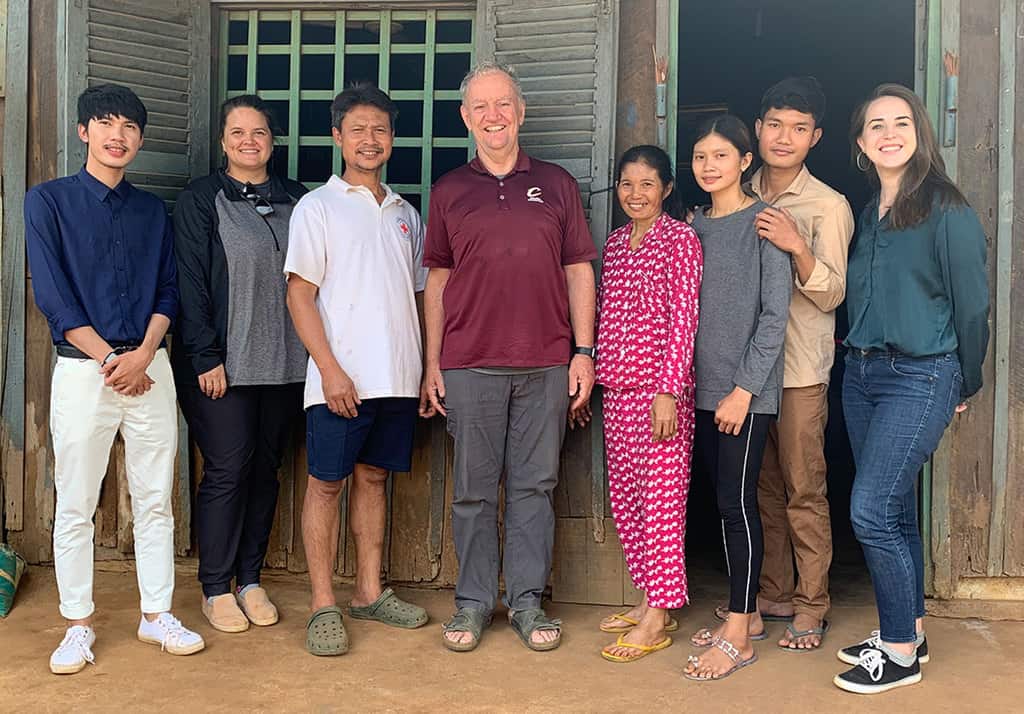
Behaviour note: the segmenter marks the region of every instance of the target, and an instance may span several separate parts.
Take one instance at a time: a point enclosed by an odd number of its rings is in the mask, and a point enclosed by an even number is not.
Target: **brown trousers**
[[[760,581],[760,598],[779,604],[793,603],[794,611],[820,619],[829,611],[828,574],[832,558],[832,543],[829,506],[826,497],[826,465],[824,455],[824,435],[828,412],[827,385],[784,389],[779,418],[770,428],[759,480],[758,495],[764,542],[764,558]],[[797,568],[794,574],[794,554]]]

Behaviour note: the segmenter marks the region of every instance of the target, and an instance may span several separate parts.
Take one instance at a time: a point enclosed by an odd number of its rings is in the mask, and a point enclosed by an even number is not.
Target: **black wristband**
[[[596,348],[594,347],[577,346],[573,348],[573,355],[584,355],[592,358],[593,360],[596,356]]]

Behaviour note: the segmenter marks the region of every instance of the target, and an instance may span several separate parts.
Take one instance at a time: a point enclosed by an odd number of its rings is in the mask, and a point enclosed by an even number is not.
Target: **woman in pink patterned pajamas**
[[[666,631],[678,627],[667,611],[688,604],[684,551],[685,521],[694,427],[693,351],[698,319],[698,300],[702,271],[702,251],[695,232],[680,219],[669,156],[656,146],[636,146],[626,152],[620,161],[616,181],[618,200],[632,222],[612,232],[606,242],[600,293],[597,350],[597,381],[604,386],[603,415],[611,505],[630,575],[637,589],[644,592],[644,601],[630,610],[604,619],[601,630],[622,634],[601,652],[609,661],[630,662],[672,644]]]

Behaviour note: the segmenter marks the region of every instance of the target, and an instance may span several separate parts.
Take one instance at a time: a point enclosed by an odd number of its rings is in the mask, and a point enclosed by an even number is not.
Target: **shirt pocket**
[[[669,293],[668,275],[664,266],[653,263],[639,267],[636,277],[637,302],[641,314],[636,316],[650,321],[649,327],[653,327],[664,320],[668,313]]]

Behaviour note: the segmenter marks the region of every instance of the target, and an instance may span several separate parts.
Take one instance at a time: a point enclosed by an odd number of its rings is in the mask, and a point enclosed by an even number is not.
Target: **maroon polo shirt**
[[[576,181],[558,165],[530,158],[520,149],[518,161],[512,172],[500,180],[488,172],[478,158],[444,175],[431,189],[424,253],[425,267],[452,269],[443,296],[445,322],[440,365],[442,369],[481,367],[544,367],[569,363],[571,331],[565,266],[596,259],[597,253],[588,227]]]

